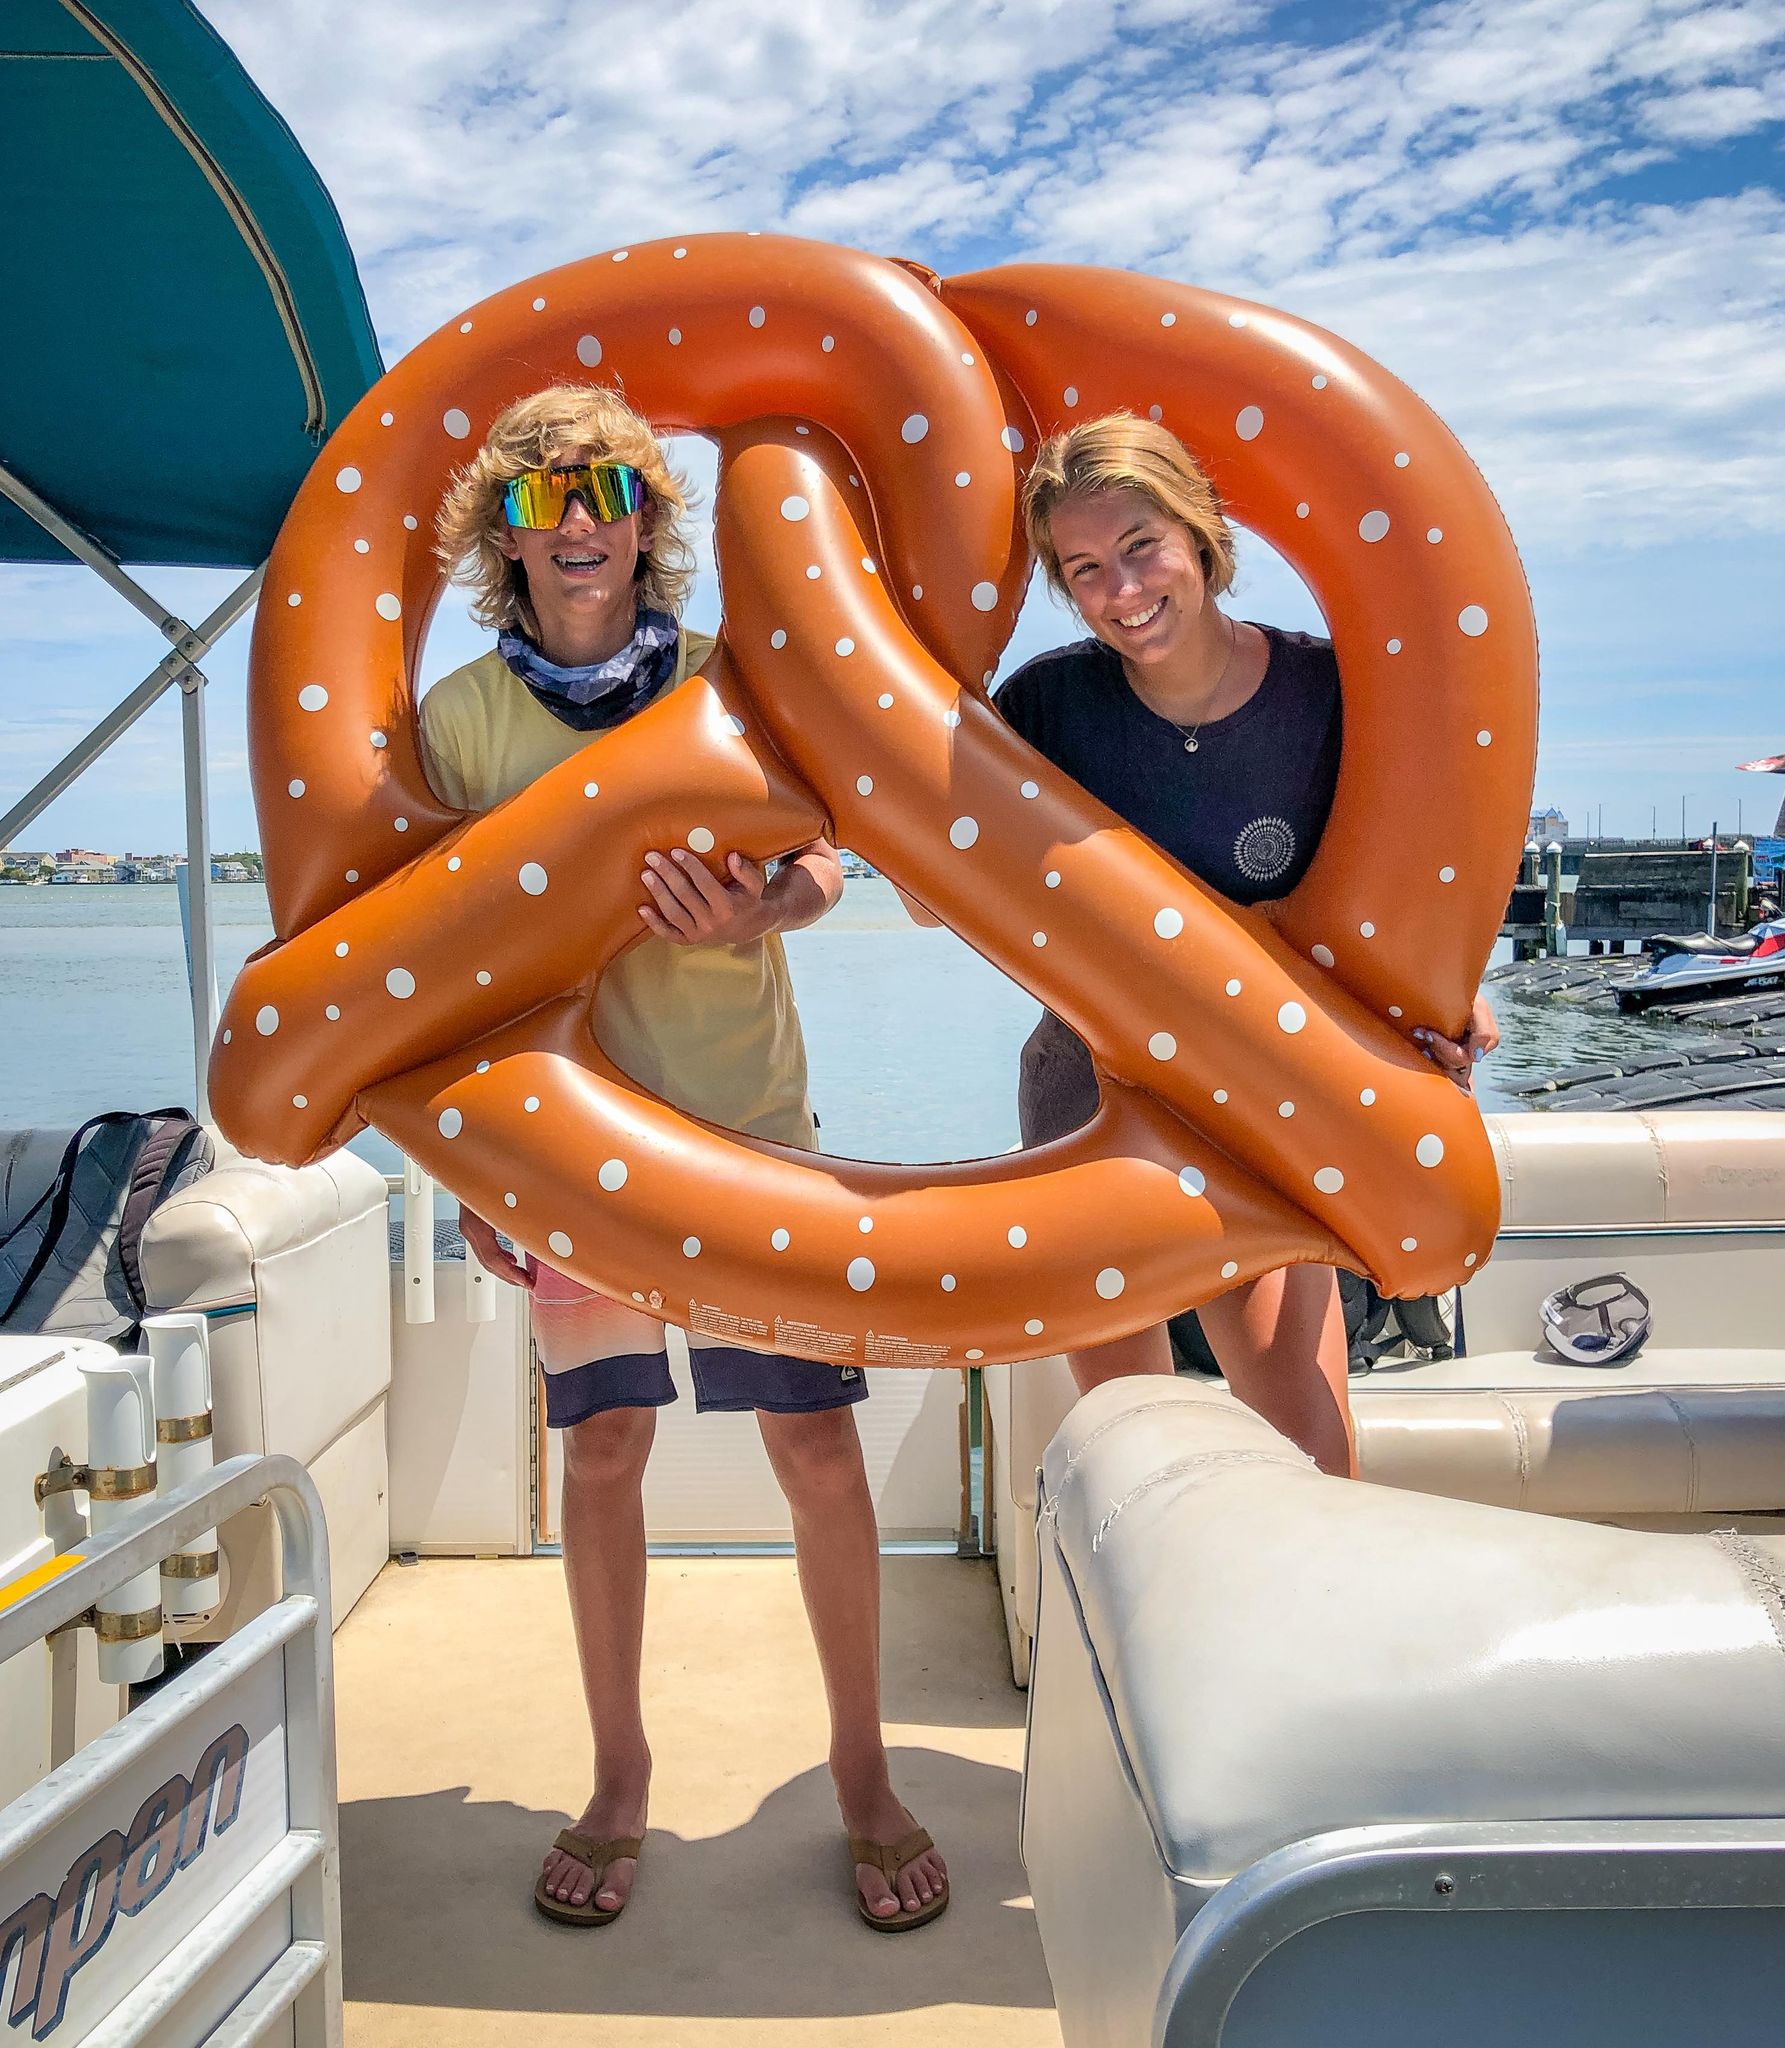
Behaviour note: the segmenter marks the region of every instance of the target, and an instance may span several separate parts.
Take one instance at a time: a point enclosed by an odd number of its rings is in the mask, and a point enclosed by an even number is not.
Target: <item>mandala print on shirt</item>
[[[1289,822],[1277,815],[1257,818],[1245,827],[1236,838],[1233,851],[1235,866],[1245,880],[1252,883],[1268,883],[1281,877],[1292,864],[1296,849],[1296,835]]]

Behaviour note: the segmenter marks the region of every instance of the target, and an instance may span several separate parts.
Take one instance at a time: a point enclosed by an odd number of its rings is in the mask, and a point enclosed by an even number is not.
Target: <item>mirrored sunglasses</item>
[[[615,521],[638,509],[645,495],[641,471],[625,463],[607,462],[527,470],[507,483],[504,492],[504,510],[508,525],[525,529],[556,529],[572,499],[580,496],[590,517],[601,524]]]

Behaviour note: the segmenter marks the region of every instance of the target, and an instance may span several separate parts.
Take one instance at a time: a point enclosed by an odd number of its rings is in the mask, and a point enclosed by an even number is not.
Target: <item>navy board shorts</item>
[[[543,1331],[561,1340],[540,1348],[548,1426],[562,1430],[611,1409],[664,1407],[678,1398],[669,1366],[666,1326],[656,1317],[630,1305],[601,1296],[539,1261],[525,1260],[534,1272],[533,1310],[536,1338]],[[860,1366],[790,1356],[694,1330],[687,1336],[697,1412],[810,1413],[850,1405],[865,1399],[869,1390]],[[546,1348],[574,1356],[581,1362],[555,1366],[544,1363]]]

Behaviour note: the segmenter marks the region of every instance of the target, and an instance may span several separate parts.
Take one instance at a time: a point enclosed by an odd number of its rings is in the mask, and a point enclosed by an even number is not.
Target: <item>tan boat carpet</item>
[[[1024,1698],[1011,1686],[991,1565],[898,1556],[884,1560],[885,1707],[898,1791],[949,1858],[952,1909],[932,1926],[891,1940],[858,1925],[826,1762],[827,1731],[817,1666],[790,1560],[653,1560],[650,1571],[643,1698],[656,1767],[649,1828],[632,1905],[614,1926],[589,1932],[550,1926],[532,1911],[530,1890],[551,1837],[586,1800],[592,1764],[560,1565],[555,1560],[435,1561],[386,1570],[336,1636],[348,2048],[556,2048],[735,2048],[938,2042],[959,2048],[1050,2048],[1060,2040],[1016,1841]]]

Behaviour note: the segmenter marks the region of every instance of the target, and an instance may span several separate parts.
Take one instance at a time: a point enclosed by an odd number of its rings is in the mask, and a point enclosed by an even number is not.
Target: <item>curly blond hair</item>
[[[638,569],[640,605],[679,616],[694,577],[694,556],[683,526],[688,504],[686,479],[672,469],[648,422],[614,389],[599,386],[560,383],[511,404],[494,421],[477,456],[455,474],[436,520],[436,553],[451,580],[472,591],[471,613],[484,627],[497,631],[518,627],[536,640],[538,632],[521,567],[498,544],[507,527],[502,501],[505,484],[529,469],[550,467],[576,451],[590,450],[596,460],[620,461],[639,469],[656,516],[649,548],[641,548]]]
[[[1165,515],[1186,527],[1198,552],[1210,593],[1218,597],[1232,586],[1235,571],[1233,534],[1209,477],[1179,439],[1160,424],[1120,411],[1081,423],[1048,438],[1040,448],[1023,486],[1022,510],[1029,543],[1054,592],[1071,600],[1051,533],[1052,512],[1064,499],[1130,487],[1149,497]]]

